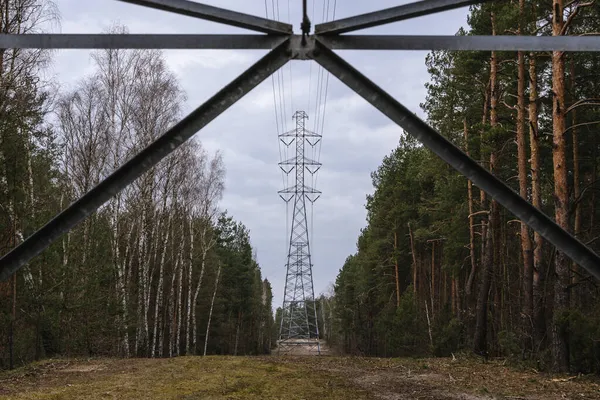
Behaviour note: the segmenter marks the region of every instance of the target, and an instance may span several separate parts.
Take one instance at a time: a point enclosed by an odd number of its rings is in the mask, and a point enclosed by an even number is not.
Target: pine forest
[[[473,352],[483,358],[504,357],[545,371],[600,372],[600,332],[599,295],[597,281],[490,198],[409,136],[403,134],[398,145],[372,174],[374,193],[366,197],[367,225],[358,237],[356,253],[348,256],[335,281],[334,292],[320,300],[329,309],[330,340],[349,354],[385,357],[424,355],[448,356],[463,351]],[[600,232],[598,206],[599,106],[600,58],[596,53],[455,52],[434,50],[425,60],[430,75],[426,101],[420,106],[432,126],[562,226],[598,253]],[[600,2],[515,0],[470,7],[467,26],[456,35],[592,35],[600,30]]]

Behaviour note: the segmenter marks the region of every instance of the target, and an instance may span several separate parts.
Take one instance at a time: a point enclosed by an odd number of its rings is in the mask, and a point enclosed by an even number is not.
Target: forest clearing
[[[5,399],[225,399],[429,399],[467,399],[471,400],[496,399],[600,399],[600,381],[597,377],[581,376],[553,376],[530,369],[520,371],[507,367],[503,361],[482,362],[477,359],[467,357],[426,359],[387,359],[348,357],[244,357],[211,356],[207,357],[182,357],[170,359],[53,359],[33,364],[18,370],[0,373],[0,398]]]
[[[74,0],[0,0],[0,398],[55,399],[115,398],[406,399],[600,399],[600,139],[600,40],[600,0],[446,0],[347,2],[339,16],[336,0],[290,1],[282,17],[279,1],[263,2],[232,0],[235,11],[188,0],[118,0],[102,11],[94,3]],[[160,25],[170,32],[196,32],[183,16],[253,30],[262,34],[139,34]],[[432,17],[405,35],[339,35],[420,17]],[[336,50],[386,50],[377,56],[349,63]],[[217,57],[172,51],[228,50]],[[321,356],[303,356],[318,343],[328,343]],[[297,346],[294,355],[278,356],[278,347]],[[268,50],[267,54],[245,57],[241,50]],[[217,119],[237,103],[239,115]],[[322,137],[327,140],[325,163],[320,162]],[[94,14],[102,26],[82,22]],[[62,20],[70,33],[54,33]],[[87,50],[78,58],[61,50]],[[154,10],[180,14],[174,21]],[[316,181],[323,165],[322,193]],[[432,15],[462,9],[462,14]]]

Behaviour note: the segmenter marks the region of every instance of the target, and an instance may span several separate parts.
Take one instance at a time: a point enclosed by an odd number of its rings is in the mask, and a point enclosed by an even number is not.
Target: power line
[[[325,71],[321,66],[317,71],[317,82],[315,106],[313,129],[314,132],[318,134],[322,134],[324,129],[324,122],[325,114],[323,109],[321,108],[326,107],[326,99],[328,90],[329,74],[327,72],[327,82],[324,86],[325,79],[324,77]],[[322,22],[326,22],[329,18],[330,0],[323,0],[322,15]],[[312,203],[311,205],[310,216],[311,222],[310,230],[311,242],[315,243],[313,239],[314,235],[314,208]],[[321,144],[321,139],[319,139],[318,144],[319,148],[318,153],[318,158],[314,158],[317,156],[317,151],[316,146],[312,146],[312,159],[320,162]],[[311,186],[316,188],[318,177],[318,171],[311,175]],[[309,111],[310,109],[310,103],[312,83],[312,68],[309,77]],[[313,1],[313,15],[314,13],[314,8],[316,1]]]
[[[282,160],[282,152],[281,143],[279,139],[280,133],[284,133],[280,128],[279,113],[278,108],[279,110],[275,86],[275,75],[271,75],[272,89],[273,96],[275,117],[277,137],[278,139],[278,145],[279,159]],[[268,1],[264,0],[266,18],[269,18]],[[282,184],[285,188],[286,184],[286,174],[281,170],[282,180]],[[285,149],[283,154],[285,157]],[[275,11],[273,10],[273,16]]]
[[[288,64],[288,68],[290,80],[290,100],[291,114],[295,113],[294,106],[294,98],[293,77],[293,63],[290,61]],[[288,0],[288,20],[287,22],[291,24],[292,23],[291,18],[291,11],[290,0]]]
[[[324,130],[326,112],[327,108],[327,104],[328,92],[330,73],[327,73],[327,78],[325,86],[325,95],[323,107],[323,116],[321,125],[321,129],[320,133],[323,134]],[[336,16],[337,4],[337,0],[334,0],[333,9],[332,20],[335,20]],[[322,145],[322,138],[319,142],[318,155],[316,159],[319,163],[320,161]],[[316,187],[318,180],[318,170],[315,176],[314,187]]]
[[[288,123],[287,118],[288,116],[286,86],[288,84],[284,68],[278,70],[271,77],[276,127],[278,138],[278,146],[280,162],[288,159],[289,144],[280,139],[281,134],[287,132]],[[289,72],[289,104],[291,108],[291,114],[294,114],[293,105],[293,71],[290,61],[288,70]],[[271,0],[272,13],[272,19],[281,21],[281,9],[279,0]],[[285,173],[282,168],[282,183],[284,188],[289,186],[289,174]],[[289,230],[289,201],[286,201],[286,236]],[[269,18],[269,12],[268,1],[264,0],[266,18]],[[290,0],[288,0],[288,22],[291,22],[291,13]]]

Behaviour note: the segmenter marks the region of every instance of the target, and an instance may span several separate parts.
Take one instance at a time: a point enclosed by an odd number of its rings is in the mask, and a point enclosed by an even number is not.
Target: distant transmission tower
[[[295,144],[295,157],[282,161],[278,164],[285,174],[289,175],[295,172],[295,184],[279,191],[281,198],[288,204],[293,200],[293,209],[287,265],[287,270],[278,346],[279,352],[289,352],[301,346],[320,354],[320,346],[312,274],[312,266],[310,250],[306,201],[313,203],[319,198],[321,192],[309,186],[305,182],[306,173],[314,175],[319,169],[322,164],[305,156],[305,150],[316,147],[322,136],[306,129],[306,122],[309,116],[303,111],[297,111],[293,117],[296,121],[296,129],[279,135],[281,142],[288,148]]]

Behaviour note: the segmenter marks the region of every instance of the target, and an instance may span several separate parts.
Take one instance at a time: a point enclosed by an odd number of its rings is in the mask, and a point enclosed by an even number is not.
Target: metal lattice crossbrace
[[[6,279],[61,236],[94,212],[108,200],[152,167],[283,66],[291,60],[314,60],[467,178],[595,277],[600,279],[600,257],[589,248],[524,199],[444,137],[335,53],[335,49],[378,50],[586,51],[600,52],[600,38],[596,36],[529,37],[525,36],[413,36],[344,35],[340,34],[485,2],[465,0],[425,0],[384,10],[316,25],[314,34],[310,34],[310,24],[306,12],[306,0],[302,1],[305,10],[302,23],[302,35],[295,35],[291,25],[276,21],[185,0],[117,0],[252,30],[261,34],[217,35],[120,35],[54,34],[0,35],[0,48],[58,48],[83,49],[106,48],[203,49],[270,49],[269,53],[167,132],[36,232],[0,260],[0,280]]]

